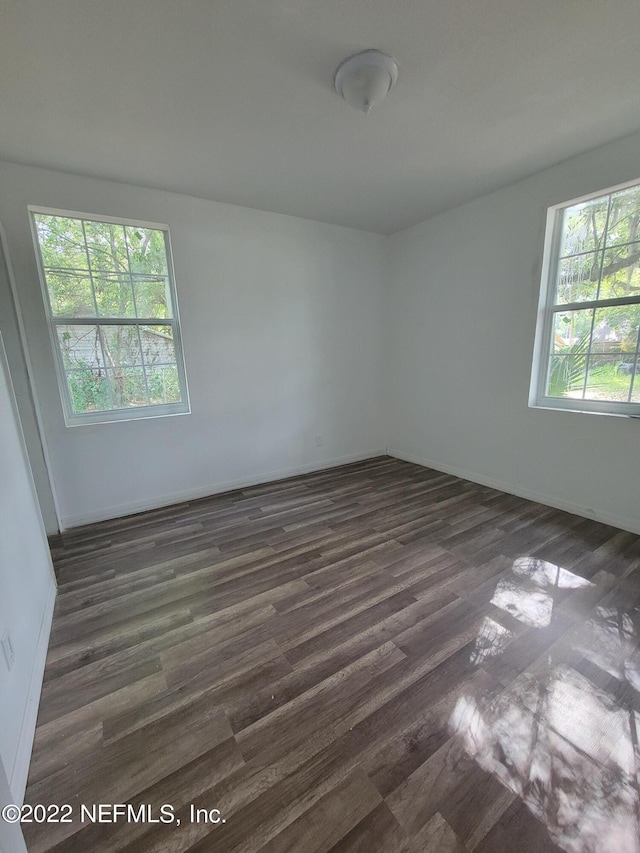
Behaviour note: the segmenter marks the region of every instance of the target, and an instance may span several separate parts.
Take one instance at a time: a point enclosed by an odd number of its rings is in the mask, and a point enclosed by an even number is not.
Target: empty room
[[[0,853],[515,853],[640,853],[640,91],[637,68],[640,7],[636,0],[448,0],[0,0]]]

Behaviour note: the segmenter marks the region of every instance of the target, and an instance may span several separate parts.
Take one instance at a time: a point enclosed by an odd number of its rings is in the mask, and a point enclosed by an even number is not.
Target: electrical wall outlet
[[[8,630],[5,630],[0,638],[0,641],[8,669],[11,670],[15,660],[15,655]]]
[[[320,447],[323,446],[323,436],[321,435],[317,435],[316,438],[316,447]]]

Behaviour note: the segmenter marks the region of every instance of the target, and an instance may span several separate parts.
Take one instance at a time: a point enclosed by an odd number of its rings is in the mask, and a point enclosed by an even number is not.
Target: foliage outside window
[[[187,412],[188,405],[167,232],[166,228],[112,220],[98,220],[84,216],[32,209],[31,213],[55,352],[67,425]]]
[[[606,193],[560,205],[549,210],[544,269],[532,383],[531,405],[606,413],[640,415],[640,184],[613,189]]]

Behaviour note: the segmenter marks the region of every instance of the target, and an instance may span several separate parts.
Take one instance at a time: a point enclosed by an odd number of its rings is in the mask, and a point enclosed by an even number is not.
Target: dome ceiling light
[[[336,91],[343,97],[348,104],[368,114],[373,105],[383,100],[386,95],[396,83],[398,74],[398,66],[394,59],[377,50],[371,49],[352,56],[343,61],[336,71],[334,83]]]

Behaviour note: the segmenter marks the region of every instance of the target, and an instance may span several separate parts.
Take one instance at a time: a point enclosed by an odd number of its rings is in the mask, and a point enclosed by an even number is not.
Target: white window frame
[[[166,224],[30,205],[28,211],[45,311],[65,422],[68,427],[190,414],[191,411],[181,335],[181,327],[177,297],[169,228]],[[163,231],[167,262],[168,282],[172,306],[172,318],[105,317],[54,317],[35,220],[35,214],[47,215]],[[171,325],[181,397],[181,402],[137,406],[84,413],[74,412],[61,350],[56,331],[57,325]],[[88,276],[92,278],[91,269]]]
[[[538,408],[640,418],[640,403],[631,402],[588,400],[548,396],[546,392],[553,330],[553,313],[630,304],[640,304],[640,296],[587,301],[556,305],[554,301],[562,235],[563,213],[565,209],[584,202],[604,197],[625,189],[640,186],[640,178],[610,187],[549,207],[547,211],[544,249],[529,398],[529,407]],[[640,334],[636,346],[636,358],[640,360]],[[640,374],[636,373],[631,379],[640,386]]]

